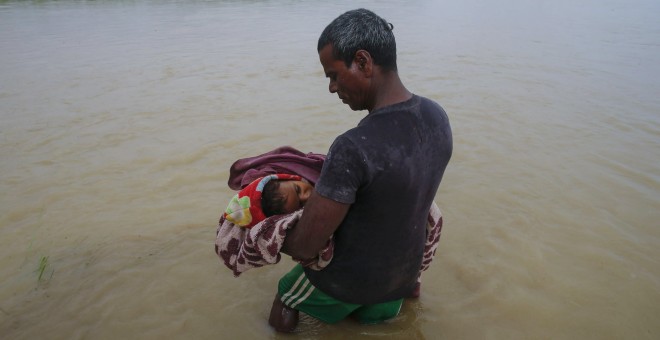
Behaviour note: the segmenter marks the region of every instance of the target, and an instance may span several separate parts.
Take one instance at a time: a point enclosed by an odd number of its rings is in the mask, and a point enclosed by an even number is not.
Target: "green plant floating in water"
[[[48,265],[48,256],[42,256],[39,263],[38,272],[39,272],[38,281],[41,281],[43,277],[43,275]],[[50,273],[52,278],[52,275],[54,271]]]

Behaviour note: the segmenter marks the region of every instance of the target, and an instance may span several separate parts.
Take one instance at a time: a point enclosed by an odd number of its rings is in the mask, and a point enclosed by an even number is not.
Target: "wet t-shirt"
[[[360,304],[371,304],[389,301],[409,296],[415,284],[421,265],[424,247],[428,212],[452,152],[452,137],[447,115],[437,103],[414,94],[410,100],[376,110],[370,113],[354,128],[337,137],[328,152],[316,190],[322,196],[343,203],[351,204],[348,213],[334,234],[335,243],[334,256],[330,264],[322,271],[306,270],[306,274],[315,287],[341,301]]]

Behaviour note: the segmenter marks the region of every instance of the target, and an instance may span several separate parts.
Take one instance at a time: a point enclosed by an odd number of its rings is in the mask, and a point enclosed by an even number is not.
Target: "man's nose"
[[[335,82],[334,81],[330,81],[329,86],[329,92],[332,93],[336,93],[337,91],[337,87]]]

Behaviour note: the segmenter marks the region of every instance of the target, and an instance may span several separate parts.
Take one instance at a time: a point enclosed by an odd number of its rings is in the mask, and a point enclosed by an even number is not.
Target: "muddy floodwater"
[[[316,42],[325,25],[344,11],[366,6],[393,23],[401,78],[411,91],[438,101],[448,113],[454,132],[454,152],[435,200],[446,219],[433,266],[423,276],[421,298],[406,301],[399,316],[383,325],[363,326],[349,319],[330,326],[305,316],[293,337],[304,339],[660,339],[660,20],[660,2],[651,0],[565,1],[482,0],[356,1],[0,1],[0,339],[280,339],[266,322],[278,279],[293,266],[290,259],[234,277],[213,252],[217,220],[233,193],[226,185],[231,162],[288,144],[304,152],[326,153],[334,137],[357,124],[366,113],[352,111],[329,91],[316,50]]]

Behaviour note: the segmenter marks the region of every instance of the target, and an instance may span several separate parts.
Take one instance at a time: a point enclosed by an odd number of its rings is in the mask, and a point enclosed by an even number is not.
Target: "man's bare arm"
[[[340,203],[321,196],[314,191],[309,199],[306,203],[302,216],[295,227],[288,231],[281,251],[297,259],[310,259],[318,256],[319,251],[324,248],[329,238],[336,230],[346,215],[351,205],[349,204]]]

